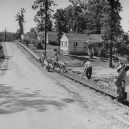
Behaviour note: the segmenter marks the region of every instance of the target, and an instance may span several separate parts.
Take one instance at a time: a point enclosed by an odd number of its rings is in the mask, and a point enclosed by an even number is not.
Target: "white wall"
[[[63,35],[60,41],[61,41],[60,50],[66,53],[68,53],[69,47],[69,41],[66,35],[64,33]]]
[[[87,54],[88,53],[87,44],[85,41],[71,41],[69,43],[69,53],[74,54]],[[75,47],[76,43],[75,42],[77,42],[77,47],[76,45]]]

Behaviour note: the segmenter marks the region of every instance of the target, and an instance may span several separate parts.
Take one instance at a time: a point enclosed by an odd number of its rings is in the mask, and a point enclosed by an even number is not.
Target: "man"
[[[53,71],[55,67],[59,67],[59,62],[58,64],[59,59],[57,53],[56,53],[54,58],[53,59]]]
[[[120,63],[118,67],[117,68],[117,74],[115,78],[115,84],[117,87],[118,100],[119,102],[123,102],[126,101],[127,97],[126,87],[127,79],[127,74],[126,74],[129,69],[129,65],[125,65],[124,63]]]
[[[45,53],[42,53],[40,59],[41,63],[41,67],[45,66],[44,65],[45,55]]]
[[[82,75],[83,78],[83,75],[86,75],[89,80],[91,79],[92,72],[92,68],[91,63],[90,61],[84,61],[84,65],[85,69],[84,67],[84,72]]]
[[[60,65],[59,74],[61,71],[61,69],[64,74],[65,72],[66,74],[67,70],[65,63],[61,61],[58,61],[59,67]]]

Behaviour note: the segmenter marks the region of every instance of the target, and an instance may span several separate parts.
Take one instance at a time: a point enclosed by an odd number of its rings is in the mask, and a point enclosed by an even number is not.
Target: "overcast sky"
[[[25,8],[26,12],[25,17],[26,24],[25,22],[25,32],[29,31],[31,27],[34,27],[35,25],[35,23],[33,19],[35,14],[35,10],[34,12],[31,7],[34,1],[35,0],[0,0],[0,31],[4,31],[5,27],[6,27],[8,31],[12,32],[16,32],[16,31],[18,28],[17,22],[15,20],[15,16],[20,9],[21,8]],[[129,0],[120,0],[121,4],[122,4],[123,10],[121,13],[122,21],[121,23],[123,28],[125,32],[129,31]],[[64,8],[69,5],[69,4],[68,0],[54,0],[56,4],[57,3],[58,5],[53,9],[56,10],[58,8]]]

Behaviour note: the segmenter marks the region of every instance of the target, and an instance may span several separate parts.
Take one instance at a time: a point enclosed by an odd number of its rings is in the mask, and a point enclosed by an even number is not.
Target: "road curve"
[[[108,108],[105,106],[99,107],[103,112],[99,112],[94,108],[89,108],[88,102],[81,102],[82,106],[80,103],[81,99],[79,99],[78,95],[72,95],[65,89],[57,83],[57,81],[52,79],[47,76],[34,65],[29,59],[30,57],[23,52],[16,44],[10,42],[6,42],[5,45],[7,53],[7,69],[1,73],[0,80],[0,129],[109,129],[107,128],[114,129],[124,129],[129,127],[129,120],[123,118],[129,117],[127,116],[121,117],[121,115],[117,113],[112,116],[120,118],[116,120],[112,118],[108,113],[112,113],[105,110]],[[112,108],[112,104],[108,104],[109,108],[107,109],[114,111],[117,107],[118,111],[125,110],[124,108],[120,109],[116,105]],[[93,95],[89,94],[91,97],[91,101],[95,99]],[[104,113],[107,113],[109,117],[105,117]],[[125,112],[128,113],[128,108]],[[129,114],[124,114],[127,115]]]

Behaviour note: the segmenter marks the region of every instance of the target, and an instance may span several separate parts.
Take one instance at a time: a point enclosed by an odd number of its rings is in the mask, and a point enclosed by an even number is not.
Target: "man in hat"
[[[45,66],[44,65],[45,55],[44,51],[41,55],[40,59],[41,61],[41,67]]]
[[[125,90],[127,81],[127,77],[126,73],[129,69],[129,66],[124,64],[125,63],[120,63],[116,70],[117,70],[117,76],[115,78],[115,84],[117,87],[118,101],[123,102],[127,99],[127,92]]]

